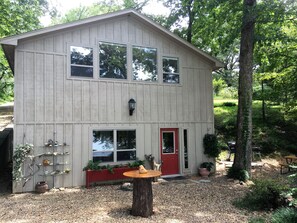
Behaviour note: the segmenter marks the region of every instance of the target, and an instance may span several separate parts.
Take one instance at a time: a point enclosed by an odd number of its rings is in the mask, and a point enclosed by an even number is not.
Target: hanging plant
[[[221,152],[219,147],[218,144],[217,136],[214,134],[206,134],[203,139],[204,153],[210,157],[214,157],[214,158],[219,156],[220,152]]]
[[[31,151],[32,151],[34,146],[31,144],[25,143],[27,144],[18,144],[15,149],[14,151],[13,160],[13,173],[12,171],[13,179],[14,181],[19,182],[21,181],[23,176],[22,173],[22,166],[26,158],[30,158],[32,159],[34,157],[29,155]]]

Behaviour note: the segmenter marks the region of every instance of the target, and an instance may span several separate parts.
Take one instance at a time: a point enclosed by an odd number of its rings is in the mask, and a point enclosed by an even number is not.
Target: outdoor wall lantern
[[[129,105],[129,113],[131,117],[133,115],[133,111],[135,110],[136,105],[136,101],[132,98],[131,98],[128,103]]]

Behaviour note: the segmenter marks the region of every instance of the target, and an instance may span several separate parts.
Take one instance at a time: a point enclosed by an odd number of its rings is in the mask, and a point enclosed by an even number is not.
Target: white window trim
[[[67,71],[66,69],[67,75],[67,79],[78,79],[82,80],[84,79],[86,80],[95,79],[95,75],[97,71],[97,58],[96,54],[97,50],[95,45],[82,44],[80,43],[71,42],[66,44],[67,46],[67,52],[66,61]],[[71,76],[71,66],[72,66],[70,58],[71,56],[71,52],[70,48],[71,46],[76,47],[81,47],[92,48],[93,50],[93,66],[83,65],[76,65],[79,67],[93,67],[93,77],[74,76]]]
[[[123,82],[129,81],[129,75],[130,77],[129,68],[129,50],[130,45],[126,43],[111,42],[105,41],[97,40],[97,45],[96,47],[97,51],[96,56],[98,59],[98,63],[96,65],[97,69],[98,69],[96,74],[99,76],[95,79],[98,79],[104,81],[104,80],[115,81],[125,81]],[[126,67],[127,77],[126,79],[110,78],[106,78],[100,77],[100,51],[99,53],[100,46],[100,42],[105,44],[116,45],[121,45],[126,46]],[[130,61],[131,63],[132,61],[132,60]]]
[[[161,67],[162,75],[161,80],[162,84],[168,85],[172,85],[176,86],[181,85],[182,80],[180,63],[180,57],[175,55],[162,55],[161,62]],[[176,73],[164,72],[163,67],[163,59],[177,59],[177,61],[178,73]],[[172,83],[164,82],[163,79],[163,75],[165,74],[174,74],[179,76],[179,83]]]
[[[159,51],[157,47],[141,45],[142,44],[136,45],[138,44],[132,44],[131,46],[130,44],[131,58],[130,64],[131,68],[131,81],[135,83],[139,83],[154,84],[158,84],[160,80],[159,65],[159,60],[160,56],[159,55]],[[155,81],[136,80],[133,79],[133,49],[134,47],[147,48],[156,49],[156,73],[157,71],[156,77],[157,75],[157,80]]]

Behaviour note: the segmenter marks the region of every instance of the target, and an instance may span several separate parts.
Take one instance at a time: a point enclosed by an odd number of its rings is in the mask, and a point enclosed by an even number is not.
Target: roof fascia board
[[[128,10],[124,10],[106,14],[90,17],[85,19],[79,20],[73,22],[47,27],[41,29],[30,31],[25,33],[12,36],[1,39],[0,40],[0,44],[13,45],[17,46],[16,45],[18,44],[18,40],[28,38],[39,35],[45,34],[51,32],[59,31],[65,29],[71,28],[91,23],[98,21],[114,18],[124,15],[128,15],[132,13],[137,13],[129,8]]]
[[[108,19],[116,18],[117,17],[127,15],[127,16],[132,15],[134,18],[139,19],[149,24],[153,27],[174,39],[176,41],[186,46],[192,50],[213,63],[214,63],[213,69],[217,69],[223,67],[224,65],[222,62],[213,57],[199,49],[194,46],[183,39],[179,37],[155,22],[149,18],[131,9],[126,9],[128,10],[124,10],[91,17],[84,19],[68,23],[53,26],[17,35],[0,39],[0,44],[7,45],[12,45],[17,46],[19,40],[35,36],[70,28],[87,24]]]

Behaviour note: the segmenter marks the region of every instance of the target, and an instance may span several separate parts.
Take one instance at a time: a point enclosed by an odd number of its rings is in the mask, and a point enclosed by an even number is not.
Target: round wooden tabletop
[[[135,170],[131,171],[128,171],[123,173],[124,176],[132,178],[150,178],[157,177],[161,175],[161,172],[160,171],[152,170],[146,170],[149,172],[145,173],[139,173],[139,170]]]

